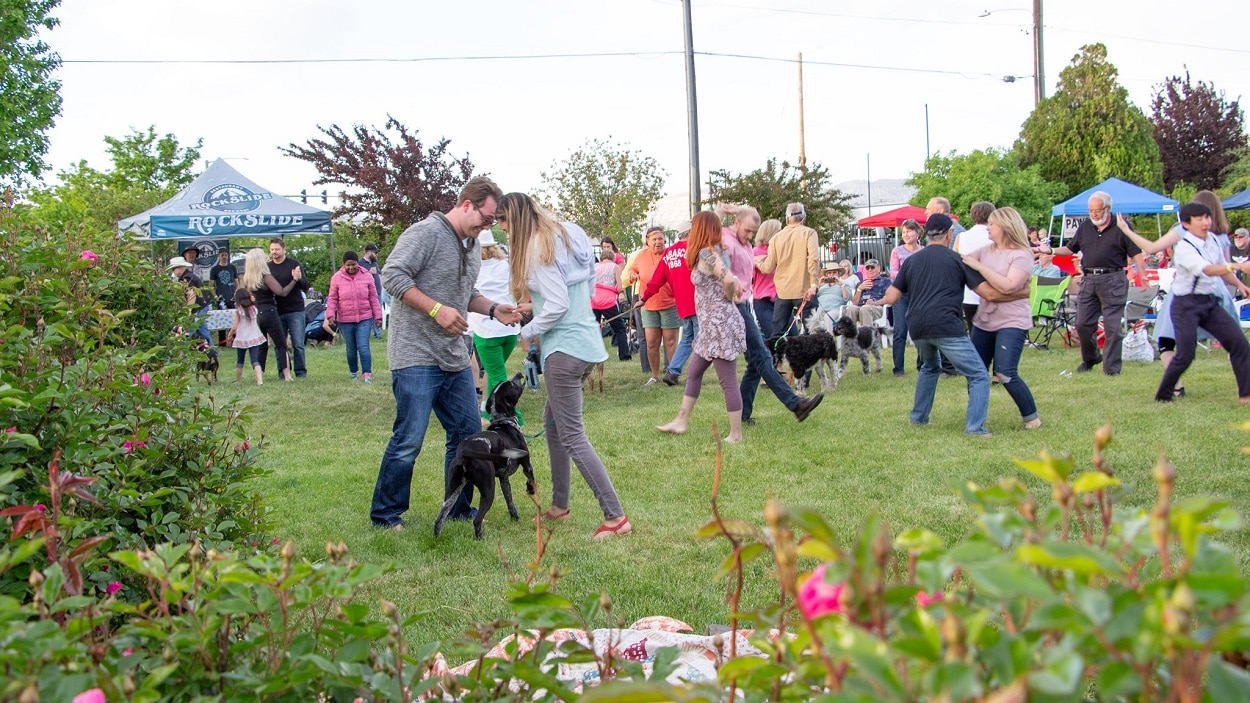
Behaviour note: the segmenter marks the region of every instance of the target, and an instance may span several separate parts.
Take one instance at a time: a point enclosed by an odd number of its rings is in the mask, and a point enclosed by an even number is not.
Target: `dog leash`
[[[790,324],[782,334],[782,336],[788,335],[791,329],[794,329],[797,324],[799,324],[802,318],[802,314],[808,301],[805,298],[801,303]]]
[[[546,433],[548,428],[554,423],[554,417],[546,423],[539,431],[533,434],[528,434],[522,433],[526,439],[536,439],[542,437]]]

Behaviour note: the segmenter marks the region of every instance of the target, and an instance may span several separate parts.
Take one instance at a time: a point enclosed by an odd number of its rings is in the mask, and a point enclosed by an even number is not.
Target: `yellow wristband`
[[[1233,273],[1236,270],[1234,266],[1230,263],[1226,265],[1229,273]]]
[[[436,302],[434,306],[431,309],[429,313],[430,317],[435,317],[442,307],[442,304]]]

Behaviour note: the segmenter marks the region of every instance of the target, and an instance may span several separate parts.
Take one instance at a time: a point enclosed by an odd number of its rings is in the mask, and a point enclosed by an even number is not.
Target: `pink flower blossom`
[[[144,372],[140,375],[139,380],[140,384],[144,387],[148,387],[152,381],[151,376],[146,372]]]
[[[7,428],[3,431],[6,433],[16,433],[18,429],[14,426]]]
[[[106,698],[104,692],[98,688],[93,688],[79,694],[72,699],[72,703],[106,703]]]
[[[98,263],[98,257],[95,253],[90,250],[84,250],[80,255],[80,259],[89,261],[93,264]]]
[[[822,564],[815,569],[799,590],[798,603],[802,612],[807,619],[815,619],[830,613],[846,613],[845,604],[842,602],[845,588],[845,583],[832,584],[825,582],[826,570],[826,565]]]
[[[242,444],[242,450],[247,451],[250,447],[249,443],[245,440]]]
[[[122,444],[122,448],[124,449],[126,454],[132,453],[134,448],[133,442],[128,440]]]
[[[107,594],[111,596],[115,594],[122,589],[122,584],[117,581],[113,581],[108,584],[106,588]]]
[[[922,608],[926,608],[931,605],[942,601],[944,597],[944,593],[939,591],[931,595],[925,591],[921,591],[916,594],[916,602],[918,607]]]
[[[46,511],[47,507],[43,504],[36,504],[34,507],[36,511],[42,512]]]
[[[153,390],[154,395],[159,396],[161,393],[160,389],[158,388],[157,388]]]
[[[123,656],[129,656],[133,653],[133,649],[131,648],[127,648],[122,651]]]
[[[281,543],[281,540],[278,538],[274,538],[270,541],[272,545],[276,545]]]

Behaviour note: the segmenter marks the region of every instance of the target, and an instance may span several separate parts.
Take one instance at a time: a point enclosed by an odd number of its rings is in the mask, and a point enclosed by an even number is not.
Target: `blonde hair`
[[[481,247],[482,260],[506,260],[507,256],[499,245],[489,245]]]
[[[988,223],[998,225],[1006,236],[1003,248],[1030,249],[1027,233],[1027,227],[1017,210],[1011,207],[1002,207],[993,211],[988,218]]]
[[[244,272],[240,278],[240,286],[245,290],[252,291],[260,289],[263,285],[263,276],[271,273],[268,266],[268,254],[260,248],[253,248],[246,253],[245,258]]]
[[[776,219],[768,219],[761,223],[758,228],[754,242],[756,246],[767,245],[775,234],[783,228],[782,223]]]
[[[533,201],[527,194],[514,192],[506,194],[499,200],[496,216],[499,221],[507,224],[511,249],[510,270],[511,276],[510,289],[514,300],[521,301],[528,299],[528,280],[531,267],[535,261],[544,265],[554,264],[556,255],[555,236],[560,236],[566,249],[572,249],[572,243],[566,229],[546,210]]]

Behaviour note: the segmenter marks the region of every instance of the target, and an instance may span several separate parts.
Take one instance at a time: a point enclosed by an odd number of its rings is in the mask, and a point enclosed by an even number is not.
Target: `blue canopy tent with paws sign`
[[[1116,214],[1155,214],[1160,232],[1162,234],[1161,219],[1162,214],[1178,215],[1179,205],[1177,201],[1144,188],[1117,178],[1110,178],[1053,207],[1050,232],[1053,236],[1053,222],[1056,217],[1061,218],[1062,224],[1060,244],[1072,235],[1081,222],[1088,218],[1088,201],[1094,192],[1103,191],[1112,197],[1112,212]]]
[[[157,240],[235,237],[268,237],[292,234],[332,234],[331,218],[328,212],[299,203],[259,186],[242,175],[224,160],[219,159],[210,163],[205,171],[177,195],[149,210],[118,222],[119,231],[132,234],[141,239]]]

